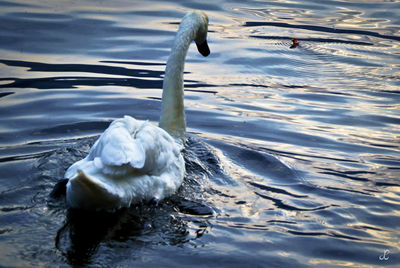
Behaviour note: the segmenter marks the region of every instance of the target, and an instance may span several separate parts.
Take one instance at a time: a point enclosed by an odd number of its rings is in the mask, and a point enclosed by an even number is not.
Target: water
[[[114,267],[186,266],[221,267],[368,267],[400,265],[400,195],[400,106],[400,36],[400,1],[225,1],[66,1],[19,1],[0,1],[0,266],[9,267],[65,266]],[[113,120],[126,114],[157,123],[159,117],[161,88],[165,64],[177,25],[186,12],[194,8],[206,10],[210,18],[209,41],[212,55],[203,59],[192,45],[188,54],[185,78],[185,101],[188,129],[188,143],[185,153],[187,172],[184,184],[176,195],[158,205],[152,204],[133,207],[113,214],[68,211],[62,199],[51,199],[49,195],[70,164],[85,156],[94,140]],[[291,38],[296,38],[301,46],[290,50]]]

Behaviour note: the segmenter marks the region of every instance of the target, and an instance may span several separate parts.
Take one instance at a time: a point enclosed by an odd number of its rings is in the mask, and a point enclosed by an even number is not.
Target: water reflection
[[[96,253],[101,244],[109,242],[127,243],[134,247],[142,247],[147,244],[154,245],[160,244],[177,245],[187,242],[189,238],[189,233],[187,225],[181,218],[173,216],[174,212],[168,206],[160,207],[145,205],[147,206],[138,206],[112,213],[98,213],[84,211],[68,210],[66,217],[66,223],[57,233],[55,240],[55,246],[66,258],[68,263],[75,266],[87,265],[91,263],[92,256]]]
[[[399,3],[395,1],[218,1],[206,4],[196,0],[182,2],[162,1],[131,1],[95,2],[86,0],[77,2],[63,1],[57,3],[38,1],[0,1],[1,34],[0,47],[0,215],[0,260],[13,266],[83,265],[96,266],[188,266],[198,262],[207,266],[266,266],[276,267],[336,265],[371,266],[383,265],[379,258],[388,249],[392,254],[384,264],[397,266],[399,211],[399,72]],[[185,152],[187,175],[183,186],[175,197],[160,204],[139,206],[112,214],[84,214],[66,209],[65,203],[48,199],[49,193],[71,163],[85,156],[94,140],[114,119],[127,114],[156,123],[159,119],[161,87],[166,58],[179,20],[191,8],[205,8],[210,18],[210,44],[215,52],[206,63],[189,49],[185,78],[185,98],[189,143]],[[290,49],[292,37],[300,41],[298,48]]]

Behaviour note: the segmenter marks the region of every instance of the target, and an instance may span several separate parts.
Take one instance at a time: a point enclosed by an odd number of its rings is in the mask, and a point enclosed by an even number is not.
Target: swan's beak
[[[205,57],[209,55],[210,54],[210,50],[206,39],[203,43],[199,44],[196,43],[198,51],[199,51],[199,53]]]

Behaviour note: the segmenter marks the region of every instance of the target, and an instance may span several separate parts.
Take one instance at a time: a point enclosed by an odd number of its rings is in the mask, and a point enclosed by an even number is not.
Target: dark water
[[[182,267],[191,266],[214,267],[355,267],[400,266],[400,31],[400,1],[394,1],[197,1],[20,1],[0,1],[0,267],[74,266],[105,267]],[[112,120],[126,114],[154,122],[158,122],[164,65],[180,18],[190,9],[204,9],[210,17],[209,42],[212,53],[207,59],[198,55],[194,46],[189,50],[185,78],[185,99],[189,140],[185,154],[187,173],[184,184],[176,195],[158,205],[141,205],[112,214],[97,214],[68,211],[63,200],[49,198],[50,193],[69,165],[85,156],[94,140]],[[296,38],[301,46],[290,50],[291,38]]]

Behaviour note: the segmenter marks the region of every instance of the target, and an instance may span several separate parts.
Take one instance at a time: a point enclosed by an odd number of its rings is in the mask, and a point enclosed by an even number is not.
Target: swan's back
[[[70,207],[92,209],[110,210],[123,207],[129,207],[133,203],[154,199],[159,200],[174,193],[182,182],[185,170],[183,157],[181,153],[182,147],[165,131],[145,121],[140,121],[128,116],[121,119],[115,120],[93,145],[87,157],[77,162],[67,170],[65,177],[69,179],[67,186],[67,202]]]

